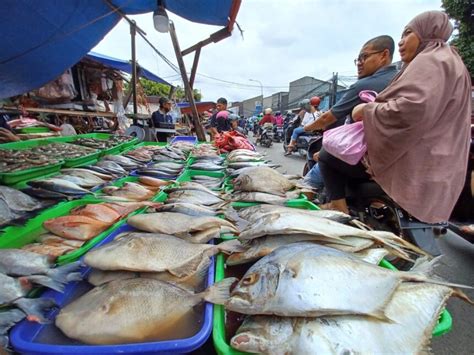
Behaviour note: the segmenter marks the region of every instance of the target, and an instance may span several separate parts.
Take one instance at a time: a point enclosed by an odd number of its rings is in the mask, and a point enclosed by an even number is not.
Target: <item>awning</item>
[[[0,15],[2,46],[0,53],[0,98],[15,96],[36,89],[53,80],[84,57],[120,20],[120,16],[107,4],[106,0],[1,0],[0,5]],[[202,0],[198,1],[178,0],[165,0],[165,7],[170,11],[188,20],[204,24],[226,26],[233,9],[233,0]],[[112,0],[112,3],[126,14],[139,14],[154,11],[157,5],[156,0]]]
[[[101,54],[93,52],[90,52],[84,57],[100,63],[108,67],[125,72],[131,74],[132,72],[132,66],[130,61],[123,60],[111,57]],[[138,65],[138,75],[152,81],[165,84],[165,85],[172,86],[172,85],[163,79],[162,79],[146,69]]]
[[[199,113],[202,113],[206,111],[211,110],[215,108],[215,103],[211,101],[206,101],[208,102],[196,102],[195,104],[197,109]],[[181,102],[176,104],[176,105],[180,110],[182,114],[191,114],[192,112],[189,103],[185,102]]]

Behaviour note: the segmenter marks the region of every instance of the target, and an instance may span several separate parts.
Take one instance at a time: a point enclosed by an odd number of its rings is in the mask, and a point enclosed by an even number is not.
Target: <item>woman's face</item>
[[[420,44],[420,40],[416,34],[409,28],[406,28],[402,34],[401,40],[398,42],[400,57],[401,55],[401,60],[405,63],[409,63],[413,60],[416,55],[416,52]]]

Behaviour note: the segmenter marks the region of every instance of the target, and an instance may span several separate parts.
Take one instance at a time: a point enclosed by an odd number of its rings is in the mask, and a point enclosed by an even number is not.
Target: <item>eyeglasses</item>
[[[377,54],[382,52],[386,49],[378,51],[377,51],[369,53],[365,53],[361,54],[355,59],[354,58],[354,63],[356,66],[359,62],[361,63],[365,62],[368,58],[374,54]]]

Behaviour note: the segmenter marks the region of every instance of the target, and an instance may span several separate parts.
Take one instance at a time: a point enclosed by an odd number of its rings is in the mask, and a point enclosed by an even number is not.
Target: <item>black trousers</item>
[[[342,199],[346,197],[346,186],[349,180],[350,179],[365,180],[370,181],[370,176],[361,162],[356,165],[350,165],[328,153],[322,148],[319,154],[319,162],[318,162],[325,186],[327,195],[329,200],[330,201]]]

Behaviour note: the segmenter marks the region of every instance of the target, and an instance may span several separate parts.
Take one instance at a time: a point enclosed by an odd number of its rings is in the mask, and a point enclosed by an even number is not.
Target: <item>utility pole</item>
[[[136,89],[137,83],[137,76],[136,53],[136,46],[135,42],[136,32],[136,25],[135,21],[132,21],[130,25],[131,42],[131,46],[132,68],[132,74],[131,81],[133,97],[133,112],[136,116],[137,112],[137,93]]]
[[[332,86],[331,98],[330,107],[332,107],[336,102],[337,89],[338,81],[338,73],[336,72],[337,73],[333,73]]]

